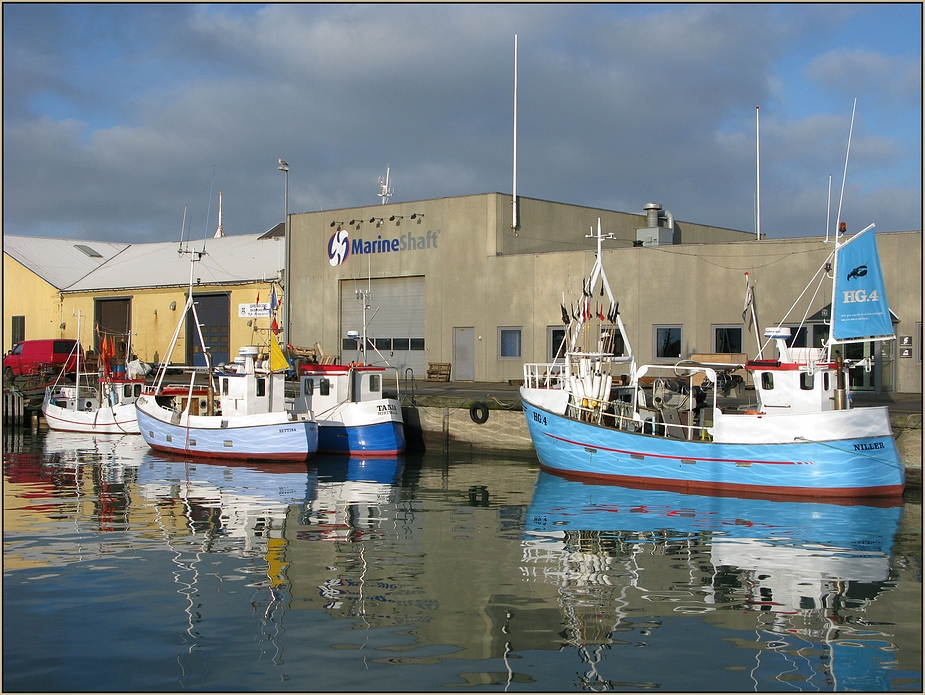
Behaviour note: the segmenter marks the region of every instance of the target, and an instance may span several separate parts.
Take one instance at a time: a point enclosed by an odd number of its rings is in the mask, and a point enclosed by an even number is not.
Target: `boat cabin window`
[[[830,391],[830,376],[828,372],[823,372],[823,391]]]
[[[136,398],[140,396],[142,391],[142,385],[140,384],[134,384],[133,394]]]
[[[228,395],[229,393],[229,379],[226,377],[221,379],[222,385],[222,394],[224,395]]]
[[[379,392],[381,387],[380,382],[380,376],[376,374],[372,375],[369,375],[369,392]]]
[[[761,372],[761,386],[763,390],[773,390],[774,384],[773,373],[769,372]]]
[[[806,372],[802,372],[800,376],[800,388],[803,390],[813,390],[814,386],[814,375]]]
[[[319,392],[321,396],[326,396],[330,395],[330,382],[328,378],[323,378],[319,380]]]
[[[313,392],[313,380],[309,377],[305,377],[302,381],[302,393],[307,396],[311,396]]]
[[[266,378],[257,378],[256,381],[256,397],[262,397],[266,396]]]

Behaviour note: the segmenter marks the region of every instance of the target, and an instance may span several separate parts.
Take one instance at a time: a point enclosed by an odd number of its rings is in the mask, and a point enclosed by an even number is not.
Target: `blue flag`
[[[847,241],[837,250],[832,323],[833,339],[846,340],[893,336],[893,331],[874,230],[872,226]]]
[[[271,289],[271,293],[270,304],[271,313],[276,311],[278,305],[278,301],[275,286],[274,284]]]

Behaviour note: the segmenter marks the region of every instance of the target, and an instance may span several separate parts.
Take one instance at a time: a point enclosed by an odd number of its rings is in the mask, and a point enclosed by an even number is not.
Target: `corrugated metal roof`
[[[179,244],[174,241],[131,245],[118,255],[63,290],[69,292],[107,291],[188,285],[190,274],[190,254],[178,254]],[[252,234],[206,239],[206,255],[195,264],[194,279],[198,277],[203,285],[226,284],[245,284],[276,279],[285,261],[285,247],[281,238],[261,240],[262,235]],[[202,250],[202,239],[188,243],[188,249]]]
[[[63,289],[78,281],[127,248],[129,244],[122,243],[7,235],[3,235],[3,248],[4,252],[56,288]]]

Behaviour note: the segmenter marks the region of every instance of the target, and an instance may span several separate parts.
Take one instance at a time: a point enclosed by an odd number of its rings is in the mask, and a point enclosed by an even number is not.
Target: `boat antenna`
[[[831,194],[832,180],[832,176],[830,173],[829,178],[828,188],[827,205],[827,214],[825,230],[826,232],[826,237],[825,241],[828,242],[829,238],[830,213],[831,209]]]
[[[842,206],[847,173],[848,161],[855,117],[857,98],[855,98],[853,106],[848,139],[848,147],[847,145],[842,185],[837,215],[837,228],[835,232],[835,242],[837,247],[839,235],[841,234],[842,210]]]
[[[202,251],[200,257],[206,253],[206,238],[208,237],[209,229],[209,221],[211,214],[211,206],[212,196],[214,192],[215,165],[213,165],[212,177],[210,187],[210,191],[207,209],[207,213]]]
[[[178,253],[182,254],[183,250],[183,239],[186,225],[187,211],[187,206],[184,206],[183,216],[181,224],[181,232],[178,250]]]

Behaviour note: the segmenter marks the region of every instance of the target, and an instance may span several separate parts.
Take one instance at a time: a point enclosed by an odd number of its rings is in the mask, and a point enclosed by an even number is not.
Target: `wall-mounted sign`
[[[328,239],[327,252],[329,263],[333,266],[341,265],[352,255],[376,254],[385,253],[437,249],[440,230],[427,230],[425,234],[419,235],[409,232],[393,238],[384,238],[380,233],[375,240],[365,240],[359,237],[351,239],[347,230],[339,229]]]
[[[238,304],[238,318],[269,318],[271,314],[269,303],[252,303],[248,304]]]
[[[912,336],[907,335],[905,336],[900,336],[899,341],[899,346],[907,346],[912,347]]]

